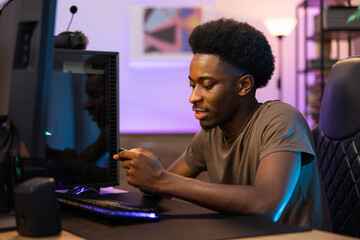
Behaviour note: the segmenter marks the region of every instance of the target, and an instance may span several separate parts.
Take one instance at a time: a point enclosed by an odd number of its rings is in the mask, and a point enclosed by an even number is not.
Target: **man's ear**
[[[251,92],[254,87],[254,79],[252,75],[248,74],[245,75],[238,79],[238,95],[240,96],[244,96]]]

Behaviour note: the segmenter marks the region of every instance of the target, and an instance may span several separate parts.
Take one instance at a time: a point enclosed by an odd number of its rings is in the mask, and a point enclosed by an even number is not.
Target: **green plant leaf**
[[[352,14],[348,17],[347,22],[348,23],[349,23],[355,20],[356,19],[356,15],[355,14]]]
[[[360,17],[360,5],[359,5],[356,11],[348,17],[347,22],[348,23],[352,22],[353,21],[358,20]]]

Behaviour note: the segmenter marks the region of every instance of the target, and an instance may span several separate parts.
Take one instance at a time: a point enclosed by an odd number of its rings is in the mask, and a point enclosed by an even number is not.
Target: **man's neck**
[[[257,108],[258,104],[259,104],[255,97],[252,101],[239,111],[237,115],[229,122],[223,126],[220,126],[221,130],[223,131],[226,138],[226,139],[230,139],[236,135],[242,130],[249,120]]]

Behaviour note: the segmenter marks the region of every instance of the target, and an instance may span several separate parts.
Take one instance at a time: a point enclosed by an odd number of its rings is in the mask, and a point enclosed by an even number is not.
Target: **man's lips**
[[[204,109],[194,108],[193,109],[195,112],[195,118],[199,120],[203,120],[208,114],[208,111]]]
[[[96,117],[98,116],[94,114],[96,113],[90,112],[89,111],[89,115],[90,115],[92,120],[95,121],[96,121],[98,117]]]

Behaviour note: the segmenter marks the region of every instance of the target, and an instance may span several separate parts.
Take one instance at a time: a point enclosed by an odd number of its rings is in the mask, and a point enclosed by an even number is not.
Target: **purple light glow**
[[[119,133],[187,133],[196,132],[200,129],[198,121],[194,117],[188,99],[190,91],[188,79],[190,56],[184,60],[177,57],[163,56],[148,58],[140,58],[133,54],[132,49],[138,50],[141,46],[134,40],[143,39],[138,30],[143,28],[135,23],[140,19],[139,8],[129,0],[119,1],[111,0],[106,6],[100,1],[92,1],[90,5],[87,1],[79,1],[75,4],[81,11],[76,12],[76,20],[72,24],[70,30],[80,29],[89,37],[89,44],[87,50],[106,51],[114,51],[119,52]],[[284,52],[283,61],[286,65],[283,72],[284,80],[284,101],[294,105],[296,92],[300,95],[299,110],[303,111],[305,107],[305,87],[302,79],[295,89],[295,74],[294,51],[295,47],[294,32],[284,40],[284,49],[290,50]],[[277,50],[277,39],[268,33],[259,16],[258,11],[251,11],[259,6],[255,2],[239,9],[231,5],[222,4],[216,4],[217,12],[224,14],[231,15],[235,8],[238,16],[266,34],[275,54]],[[69,11],[72,3],[65,1],[57,1],[55,36],[68,27]],[[272,80],[266,88],[260,89],[257,93],[258,100],[262,102],[276,98],[278,94],[276,85],[277,71],[275,71]],[[209,20],[214,17],[208,12],[203,20]],[[309,53],[315,52],[315,46],[308,46]],[[107,22],[118,22],[116,28]],[[286,9],[292,11],[295,7],[287,5]],[[103,32],[108,33],[108,37],[104,37]],[[87,17],[95,15],[100,17],[94,18]],[[298,59],[301,64],[305,59]],[[303,49],[299,49],[299,53],[303,53]],[[304,44],[300,42],[300,48]]]
[[[197,132],[200,128],[198,120],[194,119],[194,114],[192,110],[192,106],[188,101],[191,91],[188,78],[188,65],[185,69],[184,67],[159,69],[157,68],[133,69],[129,77],[120,79],[119,104],[120,108],[119,115],[119,125],[120,133],[190,133]]]
[[[146,212],[134,210],[135,211],[117,210],[111,210],[103,208],[85,204],[71,201],[60,198],[56,199],[61,203],[63,203],[79,208],[90,211],[94,211],[99,213],[101,214],[114,216],[123,217],[145,218],[151,219],[155,219],[160,218],[153,212]]]

